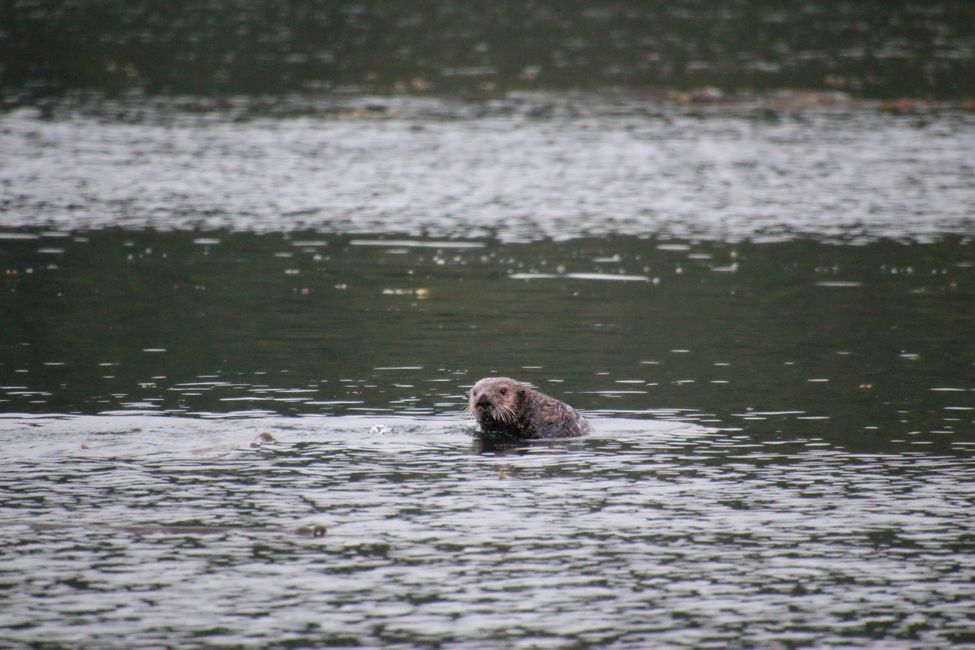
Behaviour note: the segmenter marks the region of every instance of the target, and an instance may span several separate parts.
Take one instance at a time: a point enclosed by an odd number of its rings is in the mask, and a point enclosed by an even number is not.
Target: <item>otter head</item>
[[[493,424],[504,425],[513,425],[523,413],[528,389],[525,385],[515,380],[504,377],[496,378],[484,378],[475,383],[468,395],[468,409],[484,427]]]

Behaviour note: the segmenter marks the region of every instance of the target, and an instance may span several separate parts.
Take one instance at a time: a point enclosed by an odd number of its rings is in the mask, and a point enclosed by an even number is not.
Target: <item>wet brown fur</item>
[[[576,437],[589,433],[590,426],[583,416],[569,405],[531,388],[525,384],[506,377],[492,377],[479,380],[468,393],[468,411],[474,415],[480,425],[482,433],[521,439]]]

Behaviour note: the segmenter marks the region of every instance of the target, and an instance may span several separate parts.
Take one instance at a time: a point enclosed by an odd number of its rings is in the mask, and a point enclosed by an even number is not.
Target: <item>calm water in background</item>
[[[628,96],[529,94],[484,103],[434,99],[282,98],[271,111],[248,100],[207,107],[191,102],[60,104],[51,111],[20,109],[0,116],[3,228],[0,232],[0,419],[3,552],[0,556],[0,638],[13,643],[124,645],[242,643],[481,646],[604,645],[940,645],[973,641],[975,385],[975,245],[973,233],[975,117],[959,111],[902,116],[857,107],[779,112],[761,104],[682,109]],[[589,439],[514,450],[483,449],[462,411],[465,387],[489,373],[514,375],[587,411],[597,432]],[[274,445],[248,446],[262,430],[275,435]],[[316,538],[294,529],[318,525],[329,531]]]
[[[875,97],[931,97],[972,99],[975,92],[975,7],[967,0],[902,0],[887,2],[780,0],[773,5],[752,0],[707,3],[696,0],[651,0],[635,3],[607,0],[499,0],[484,6],[453,0],[417,0],[407,3],[376,3],[342,0],[325,3],[269,3],[258,0],[204,1],[166,5],[150,0],[47,0],[43,2],[6,2],[0,9],[0,92],[0,100],[15,103],[77,89],[123,92],[133,89],[157,94],[270,93],[349,88],[376,92],[469,92],[493,94],[511,89],[599,88],[607,85],[689,89],[708,84],[732,91],[774,88],[832,88]]]

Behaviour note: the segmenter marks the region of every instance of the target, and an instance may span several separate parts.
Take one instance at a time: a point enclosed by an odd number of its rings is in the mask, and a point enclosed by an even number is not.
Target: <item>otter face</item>
[[[492,421],[503,424],[513,424],[517,419],[527,390],[524,385],[512,379],[500,377],[482,379],[475,384],[468,394],[468,409],[482,424],[487,421]]]

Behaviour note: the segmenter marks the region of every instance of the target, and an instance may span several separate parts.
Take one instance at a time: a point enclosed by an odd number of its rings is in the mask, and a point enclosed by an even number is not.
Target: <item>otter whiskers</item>
[[[490,412],[493,419],[506,424],[513,424],[517,416],[514,410],[504,405],[495,405]]]

